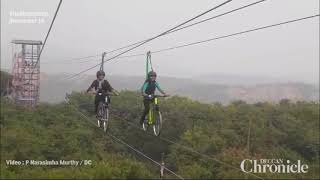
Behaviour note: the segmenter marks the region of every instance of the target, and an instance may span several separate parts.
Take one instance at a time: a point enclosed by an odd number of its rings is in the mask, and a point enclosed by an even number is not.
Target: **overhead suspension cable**
[[[230,14],[237,11],[250,7],[268,0],[261,0],[254,2],[247,5],[245,5],[240,7],[226,12],[209,18],[199,21],[189,25],[187,25],[172,31],[166,33],[166,35],[191,27],[195,25],[203,23],[216,18],[221,17],[225,15]],[[147,39],[145,40],[144,40],[127,45],[110,51],[106,51],[107,54],[133,46],[146,41]],[[93,57],[97,57],[101,55],[100,54],[96,54],[96,55],[89,56],[76,58],[73,58],[65,60],[63,61],[68,61],[79,60]]]
[[[185,47],[199,44],[206,43],[213,41],[230,37],[239,35],[256,31],[274,27],[296,22],[313,18],[319,17],[319,14],[315,15],[309,16],[306,17],[290,20],[279,23],[274,24],[260,27],[248,30],[242,31],[235,33],[230,34],[216,37],[204,40],[194,42],[180,45],[162,49],[153,51],[150,52],[154,54],[157,53],[159,53],[167,51],[181,48]],[[126,58],[133,57],[141,56],[145,56],[145,53],[141,53],[137,54],[134,54],[126,56]],[[123,57],[124,59],[124,55],[119,57]]]
[[[107,133],[107,135],[124,145],[131,149],[142,156],[146,158],[157,165],[161,167],[162,166],[169,172],[178,178],[183,180],[184,178],[181,176],[177,174],[168,168],[162,165],[158,162],[154,160],[140,151],[123,141],[110,133]],[[90,123],[96,127],[97,127],[95,123],[92,121],[91,121],[89,117],[84,114],[76,107],[67,101],[67,105],[68,104],[83,117]]]
[[[81,61],[60,61],[57,63],[57,61],[53,62],[44,62],[43,64],[79,64],[77,63],[81,64],[84,63],[97,61],[101,61],[101,59],[98,59],[94,58],[96,59],[92,59]],[[139,53],[141,54],[137,54],[122,56],[120,56],[114,59],[121,59],[128,58],[132,57],[145,56],[145,53]]]
[[[194,149],[189,147],[175,142],[169,139],[160,136],[156,136],[160,139],[171,144],[177,145],[178,146],[188,151],[196,154],[206,158],[212,160],[221,164],[225,166],[231,167],[231,168],[242,171],[241,169],[235,166],[233,166],[227,163],[217,159],[205,154],[201,153],[198,151],[194,150]],[[127,120],[123,120],[125,121],[133,127],[137,128],[135,129],[143,130],[142,128]],[[263,178],[252,173],[249,172],[247,173],[257,178],[262,179],[264,179]],[[145,132],[149,135],[154,137],[155,136],[151,133],[149,132]]]
[[[194,149],[189,147],[175,142],[171,140],[164,137],[159,136],[155,136],[161,140],[171,144],[177,145],[177,146],[182,148],[190,152],[194,153],[203,157],[207,159],[209,159],[219,163],[225,166],[227,166],[234,169],[242,171],[241,170],[241,169],[235,166],[233,166],[227,163],[210,156],[206,154],[201,153],[198,151],[194,150]],[[70,103],[67,103],[71,106],[90,122],[92,124],[95,126],[97,125],[93,122],[76,107]],[[109,133],[107,134],[112,136],[111,137],[124,144],[126,144],[132,149],[142,155],[144,154],[131,146],[119,139],[113,136]],[[135,128],[139,130],[143,130],[142,128],[133,123],[128,120],[124,119],[125,122]],[[263,178],[259,176],[249,172],[247,174],[251,175],[259,179],[263,179]],[[160,166],[161,166],[161,164],[153,160],[150,158],[147,158]],[[148,135],[154,137],[154,136],[152,133],[148,132],[145,133]],[[175,172],[170,171],[166,168],[169,172],[173,173]],[[179,176],[178,174],[177,176]]]
[[[261,1],[257,1],[247,5],[234,9],[218,15],[202,20],[189,25],[187,25],[183,27],[179,28],[168,33],[168,34],[171,33],[182,30],[183,29],[191,27],[195,25],[203,23],[208,21],[225,15],[230,14],[237,11],[244,9],[257,4],[261,3],[265,1],[268,1],[266,0],[259,0]]]
[[[175,173],[171,170],[164,166],[159,163],[151,158],[145,155],[145,154],[138,150],[128,144],[112,135],[113,134],[107,133],[109,136],[121,143],[125,145],[136,152],[148,159],[161,167],[162,165],[164,168],[165,169],[180,179],[184,179],[183,177]]]
[[[111,60],[116,58],[120,56],[141,46],[151,41],[164,35],[169,32],[178,28],[200,17],[222,6],[234,0],[228,0],[224,2],[223,3],[208,10],[188,20],[183,22],[172,28],[162,33],[147,40],[139,44],[112,57],[107,59],[108,60],[104,60],[104,62],[111,61]],[[76,76],[83,73],[88,71],[100,65],[102,63],[100,63],[94,66],[84,70],[66,79],[71,79]]]
[[[42,65],[46,65],[49,64],[47,65],[58,64],[64,65],[67,64],[81,64],[91,62],[97,61],[97,62],[102,60],[100,59],[94,58],[96,59],[91,59],[80,61],[75,62],[69,61],[52,62],[50,62],[46,61],[48,62],[42,62]]]
[[[204,40],[194,42],[180,45],[172,47],[162,49],[153,51],[150,52],[154,54],[156,53],[159,53],[167,51],[181,48],[195,45],[199,44],[206,43],[217,40],[226,38],[243,34],[261,30],[274,27],[292,23],[296,22],[313,18],[319,17],[319,14],[316,15],[310,16],[309,16],[301,18],[295,19],[274,24],[260,27],[248,30],[242,31],[235,33],[230,34],[216,37]],[[135,54],[124,56],[120,56],[114,59],[119,59],[128,58],[132,57],[145,56],[145,53],[138,53],[140,54]],[[84,62],[88,62],[90,61],[86,61]]]
[[[191,43],[187,44],[185,44],[168,48],[159,50],[152,52],[153,53],[159,53],[165,51],[181,48],[189,46],[195,45],[212,41],[220,39],[222,39],[230,37],[239,35],[256,31],[264,29],[271,28],[276,26],[280,26],[286,24],[292,23],[300,21],[317,17],[319,17],[319,14],[311,16],[309,16],[292,20],[287,21],[279,23],[266,26],[261,27],[235,33],[218,37],[208,39]]]
[[[209,18],[193,23],[189,25],[184,26],[168,32],[164,34],[169,34],[185,29],[201,23],[217,18],[231,13],[239,10],[244,9],[251,6],[255,5],[262,2],[266,1],[268,0],[259,0],[259,1],[243,6],[232,10],[215,16]],[[118,48],[111,51],[106,52],[108,53],[111,53],[116,51],[130,47],[135,45],[149,40],[150,39],[146,39],[135,43],[129,44],[129,45]]]
[[[32,71],[31,76],[33,75],[35,67],[37,66],[40,60],[40,57],[46,44],[48,38],[54,23],[57,15],[59,11],[62,1],[63,0],[60,0],[56,10],[52,21],[50,25],[49,29],[47,33],[43,44],[38,56],[38,58],[36,62]]]
[[[91,58],[96,57],[100,57],[101,55],[102,54],[98,54],[94,55],[82,57],[72,58],[71,59],[63,60],[61,61],[72,61],[77,60],[75,61],[79,60]]]

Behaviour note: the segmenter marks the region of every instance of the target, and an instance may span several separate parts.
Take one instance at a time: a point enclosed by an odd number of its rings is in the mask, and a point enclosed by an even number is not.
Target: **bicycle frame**
[[[98,95],[103,97],[103,98],[104,99],[99,102],[100,103],[98,104],[103,103],[103,106],[104,110],[102,111],[106,111],[107,107],[108,109],[108,105],[109,97],[106,95],[104,98],[103,96],[102,93],[98,93]],[[104,120],[106,119],[102,119],[100,120]]]
[[[158,98],[156,97],[154,97],[153,101],[149,105],[150,109],[149,107],[148,120],[148,124],[150,125],[154,123],[154,114],[155,106],[159,105],[158,104]]]
[[[110,97],[106,96],[104,97],[103,98],[99,103],[98,108],[98,112],[99,116],[98,121],[98,127],[104,127],[103,128],[106,133],[107,132],[109,117],[108,102],[108,98]],[[101,96],[103,94],[99,93],[101,94],[97,94]],[[102,126],[101,125],[102,122]]]

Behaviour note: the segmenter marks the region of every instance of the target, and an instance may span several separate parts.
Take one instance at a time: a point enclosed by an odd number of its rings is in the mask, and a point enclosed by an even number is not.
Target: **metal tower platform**
[[[41,41],[27,40],[13,40],[12,42],[14,47],[13,52],[12,83],[12,95],[16,102],[25,105],[33,107],[39,102],[40,86],[40,63],[36,64],[41,47],[42,43]]]

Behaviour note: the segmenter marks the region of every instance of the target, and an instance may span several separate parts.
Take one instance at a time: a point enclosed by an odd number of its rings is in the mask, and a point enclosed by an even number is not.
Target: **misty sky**
[[[69,59],[79,57],[94,55],[154,36],[214,6],[224,2],[223,0],[127,0],[64,0],[42,55],[41,62],[41,71],[48,73],[59,73],[63,72],[76,73],[100,62],[100,56],[87,63],[70,63]],[[234,74],[256,76],[262,76],[285,79],[292,81],[302,81],[314,83],[319,81],[319,17],[299,22],[206,43],[152,55],[153,64],[156,71],[161,75],[180,77],[198,76],[205,74]],[[157,39],[138,48],[125,55],[144,53],[174,46],[224,35],[307,16],[319,14],[319,0],[266,0],[268,1],[192,27]],[[1,0],[1,68],[10,69],[11,65],[12,50],[11,39],[19,39],[44,40],[46,34],[59,1],[55,0]],[[145,56],[113,60],[104,66],[108,74],[141,75],[144,73]],[[44,18],[45,22],[41,24],[9,24],[10,18],[18,18],[10,16],[10,11],[19,11],[48,12],[49,16]],[[206,15],[202,19],[216,15],[258,0],[235,0],[230,3]],[[85,74],[94,74],[99,68],[95,68]],[[108,54],[106,58],[111,57],[116,54]]]

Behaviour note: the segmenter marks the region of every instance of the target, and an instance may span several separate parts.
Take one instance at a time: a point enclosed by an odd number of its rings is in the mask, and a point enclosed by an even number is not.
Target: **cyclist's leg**
[[[149,107],[150,101],[151,100],[145,99],[143,100],[144,106],[144,110],[140,120],[140,124],[142,124],[145,119],[145,116],[148,114],[150,106]]]
[[[96,115],[98,115],[98,107],[100,102],[104,100],[105,99],[101,96],[99,96],[97,95],[95,99],[95,111],[96,109],[95,113],[96,111]]]
[[[97,116],[98,105],[99,103],[99,99],[98,96],[95,96],[94,104],[95,108],[94,107],[95,110],[94,111]]]

